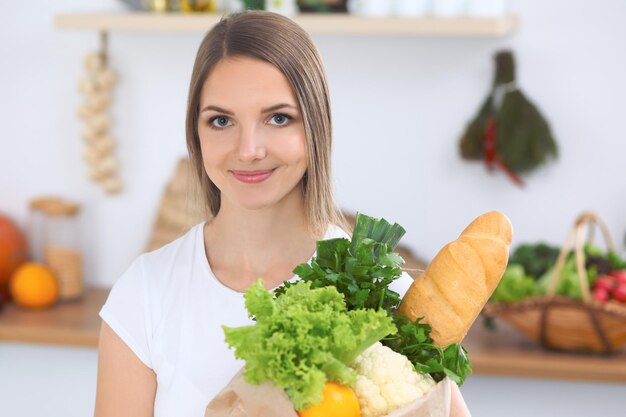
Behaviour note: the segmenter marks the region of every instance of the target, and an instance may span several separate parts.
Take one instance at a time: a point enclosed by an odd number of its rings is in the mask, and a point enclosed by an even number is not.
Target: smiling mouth
[[[269,178],[273,173],[275,169],[271,169],[267,170],[254,170],[244,171],[232,170],[230,171],[234,178],[241,182],[250,184],[263,182]]]

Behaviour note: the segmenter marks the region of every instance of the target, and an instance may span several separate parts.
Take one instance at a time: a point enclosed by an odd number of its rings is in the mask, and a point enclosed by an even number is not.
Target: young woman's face
[[[220,61],[213,69],[203,86],[201,93],[198,131],[204,167],[210,179],[221,192],[222,208],[226,204],[232,204],[249,209],[260,209],[277,204],[286,199],[302,199],[302,193],[299,185],[307,168],[306,141],[302,118],[296,98],[286,77],[272,64],[246,57],[229,57]]]

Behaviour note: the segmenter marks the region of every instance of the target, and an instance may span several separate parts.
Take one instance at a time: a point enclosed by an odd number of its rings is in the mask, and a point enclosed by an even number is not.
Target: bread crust
[[[457,240],[449,243],[440,250],[421,276],[416,279],[405,295],[398,310],[399,314],[403,314],[413,321],[420,317],[432,327],[431,337],[436,345],[444,347],[454,343],[460,343],[495,289],[507,265],[510,244],[512,239],[512,226],[508,218],[500,211],[491,211],[478,217],[465,228]]]

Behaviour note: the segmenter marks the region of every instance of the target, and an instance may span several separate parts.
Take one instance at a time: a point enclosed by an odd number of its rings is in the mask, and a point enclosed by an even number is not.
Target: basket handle
[[[602,233],[607,247],[610,251],[615,252],[615,247],[605,223],[595,213],[587,211],[582,213],[577,219],[572,229],[569,233],[561,250],[555,266],[551,275],[547,290],[547,296],[550,298],[554,297],[559,278],[567,257],[573,245],[575,249],[576,269],[583,300],[590,303],[592,299],[586,274],[585,263],[584,245],[585,241],[591,241],[593,236],[593,224],[599,227]],[[588,235],[586,240],[584,234],[586,226],[588,229]]]

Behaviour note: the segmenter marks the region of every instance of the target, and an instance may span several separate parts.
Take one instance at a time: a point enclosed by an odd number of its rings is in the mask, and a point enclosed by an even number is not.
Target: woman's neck
[[[206,225],[204,233],[206,256],[216,277],[225,285],[238,291],[243,291],[258,278],[263,278],[266,286],[271,289],[293,276],[292,271],[295,266],[308,260],[315,250],[315,242],[319,237],[311,235],[306,218],[304,204],[301,197],[266,209],[253,210],[225,205],[211,222]]]

